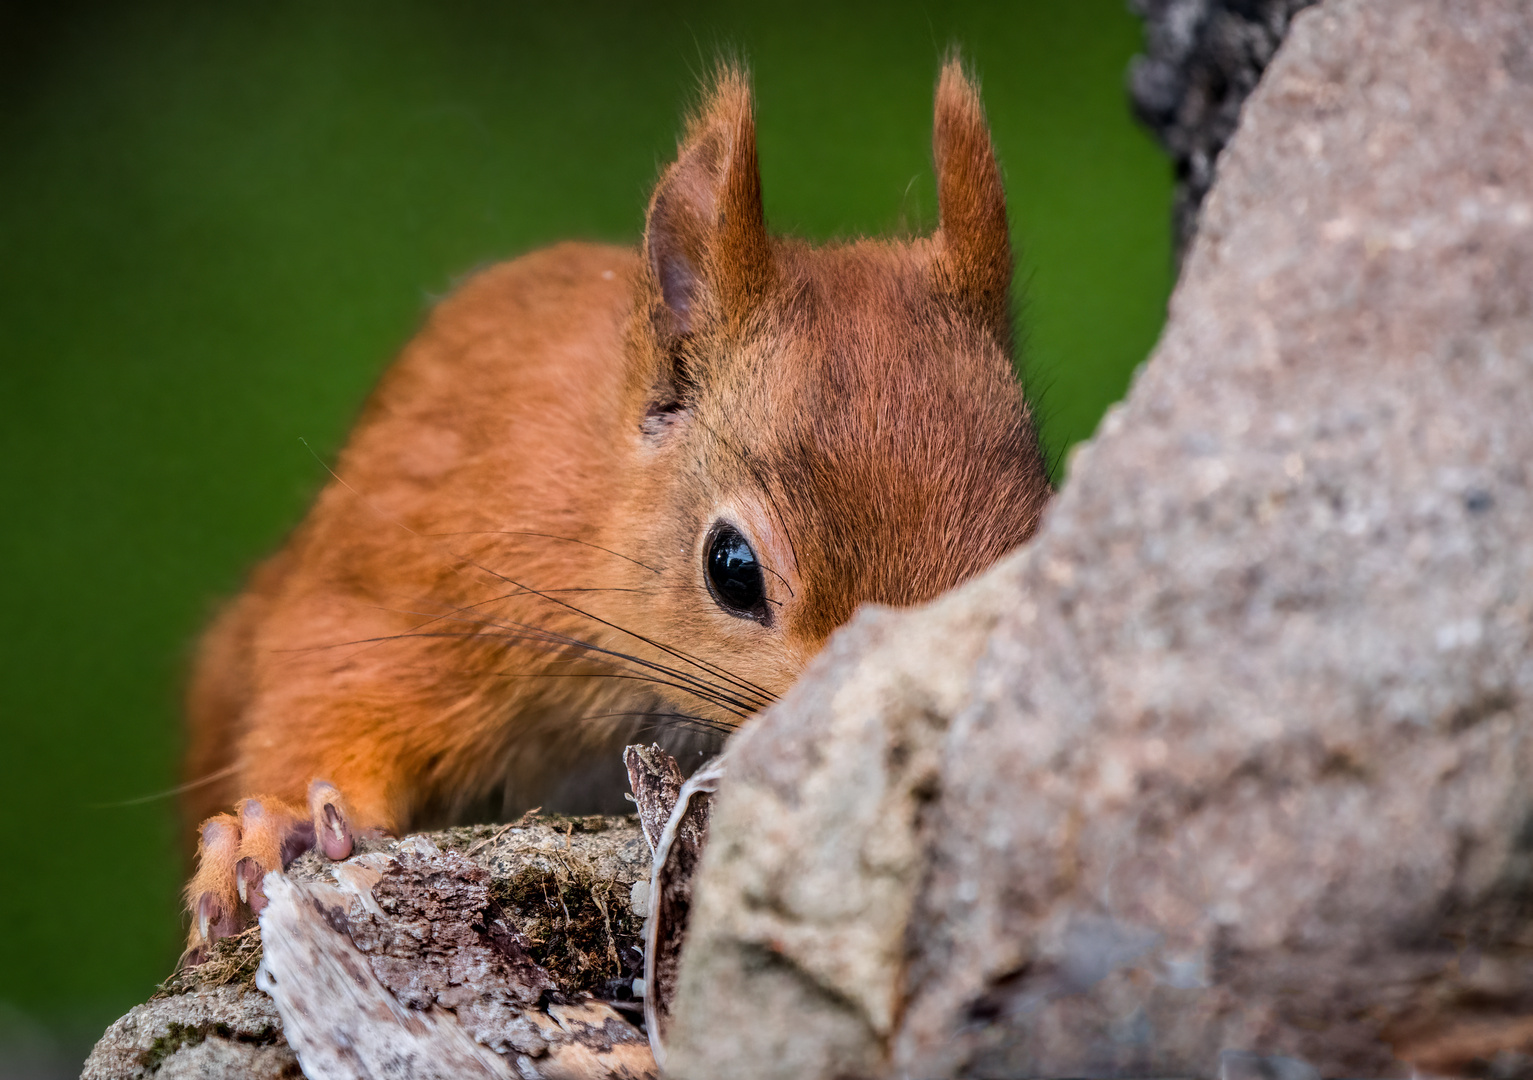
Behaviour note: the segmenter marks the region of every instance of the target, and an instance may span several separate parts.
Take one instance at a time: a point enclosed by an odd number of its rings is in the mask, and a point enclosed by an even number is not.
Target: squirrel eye
[[[762,569],[754,551],[743,534],[733,526],[722,524],[716,528],[706,556],[707,576],[716,602],[733,616],[765,621],[766,608]]]

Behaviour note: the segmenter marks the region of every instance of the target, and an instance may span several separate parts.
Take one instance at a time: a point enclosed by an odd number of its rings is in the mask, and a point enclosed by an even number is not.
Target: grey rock
[[[227,1040],[215,1035],[198,1044],[185,1048],[167,1060],[155,1074],[161,1080],[223,1080],[228,1077],[241,1077],[247,1080],[298,1080],[303,1074],[291,1049],[284,1045],[260,1046]]]
[[[1518,0],[1332,0],[1302,13],[1242,113],[1174,298],[1166,334],[1130,394],[1081,454],[1033,544],[927,610],[859,614],[790,694],[735,741],[696,888],[666,1066],[675,1077],[1009,1077],[1061,1075],[1533,1075],[1533,622],[1533,63],[1533,7]]]
[[[1000,611],[997,575],[989,575],[912,618],[881,609],[863,610],[811,666],[781,707],[753,722],[733,741],[700,876],[693,881],[693,906],[668,1039],[667,1074],[685,1077],[742,1076],[804,1077],[865,1075],[874,1068],[896,1024],[907,927],[924,865],[918,827],[934,796],[945,720],[961,707],[970,672]]]
[[[80,1080],[128,1080],[149,1075],[191,1077],[247,1077],[257,1080],[298,1075],[296,1057],[281,1038],[281,1020],[272,1001],[262,993],[235,987],[220,987],[153,1001],[137,1006],[107,1029],[85,1063]]]
[[[1220,1054],[1219,1080],[1320,1080],[1320,1074],[1310,1065],[1296,1059],[1276,1055],[1265,1056],[1246,1051],[1234,1051],[1226,1050]]]

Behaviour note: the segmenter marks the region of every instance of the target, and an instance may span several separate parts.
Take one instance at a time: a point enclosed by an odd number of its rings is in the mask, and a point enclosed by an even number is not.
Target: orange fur
[[[207,633],[190,693],[189,780],[227,771],[226,778],[192,788],[186,809],[194,821],[256,795],[267,816],[322,821],[326,794],[309,802],[311,780],[333,783],[351,830],[402,830],[457,815],[499,793],[505,812],[541,801],[562,775],[626,737],[632,715],[674,712],[732,725],[778,695],[859,603],[919,604],[981,570],[1032,533],[1050,490],[1028,407],[1012,372],[1009,296],[1011,261],[1001,183],[977,95],[954,62],[939,82],[934,130],[942,224],[934,236],[905,242],[864,240],[822,248],[769,236],[763,222],[751,95],[740,73],[724,70],[652,195],[643,251],[565,243],[484,271],[438,307],[378,386],[307,519]],[[703,575],[709,528],[725,518],[748,535],[766,570],[768,618],[744,619],[717,604]],[[227,897],[230,852],[221,850],[194,878],[188,898]],[[241,851],[267,868],[278,860],[270,835]]]

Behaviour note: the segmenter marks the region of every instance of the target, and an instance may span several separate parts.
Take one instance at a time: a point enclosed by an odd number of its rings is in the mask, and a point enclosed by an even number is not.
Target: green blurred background
[[[166,976],[181,944],[179,827],[171,798],[148,798],[177,782],[178,686],[195,632],[252,561],[278,543],[325,476],[314,456],[331,458],[368,387],[436,299],[472,268],[566,236],[637,241],[648,188],[673,149],[680,113],[721,48],[746,57],[754,70],[767,215],[773,228],[819,240],[933,225],[936,205],[929,161],[930,98],[941,53],[957,43],[978,71],[1009,189],[1025,329],[1024,367],[1053,460],[1090,431],[1155,341],[1171,280],[1168,164],[1128,116],[1123,74],[1141,33],[1121,0],[724,4],[400,2],[13,4],[0,7],[0,479],[6,521],[0,533],[0,1073],[75,1067],[90,1038]]]

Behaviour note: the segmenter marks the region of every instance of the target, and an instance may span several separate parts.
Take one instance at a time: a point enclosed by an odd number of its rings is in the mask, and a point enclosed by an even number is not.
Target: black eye
[[[763,620],[766,613],[764,587],[761,567],[755,553],[742,533],[730,525],[722,524],[717,527],[709,546],[706,562],[707,574],[716,601],[732,615]]]

